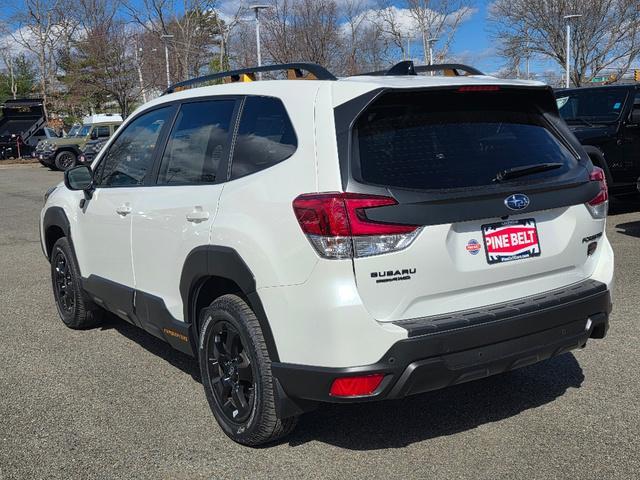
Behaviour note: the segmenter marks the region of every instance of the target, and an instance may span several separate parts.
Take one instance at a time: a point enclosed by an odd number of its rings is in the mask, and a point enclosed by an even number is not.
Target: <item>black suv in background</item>
[[[583,145],[593,162],[604,169],[612,194],[620,194],[636,192],[640,175],[640,85],[633,84],[557,90],[555,93],[560,114]]]

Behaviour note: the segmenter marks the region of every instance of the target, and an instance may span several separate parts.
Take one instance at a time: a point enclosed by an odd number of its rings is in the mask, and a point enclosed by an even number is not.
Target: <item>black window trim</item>
[[[151,166],[145,175],[143,182],[138,185],[95,185],[94,188],[99,189],[124,188],[138,188],[150,185],[150,180],[155,177],[149,173],[153,174],[157,158],[159,147],[166,143],[167,131],[168,125],[173,125],[178,111],[176,101],[166,102],[145,110],[129,120],[121,131],[117,135],[110,138],[110,144],[108,149],[104,152],[99,161],[93,169],[94,175],[108,156],[110,150],[122,134],[126,131],[130,124],[145,115],[160,109],[169,107],[169,121],[164,124],[162,128],[152,154]]]
[[[147,186],[163,187],[216,185],[228,181],[228,176],[223,174],[229,166],[232,152],[233,133],[237,127],[240,111],[240,104],[243,103],[244,96],[240,95],[208,95],[210,96],[194,97],[175,101],[176,110],[166,135],[154,160],[153,166],[151,170],[151,178],[154,180]],[[165,184],[158,183],[158,178],[163,157],[181,109],[182,105],[212,101],[222,101],[225,100],[234,100],[235,103],[230,122],[227,142],[218,167],[218,174],[215,182],[206,182],[190,183],[184,182]]]
[[[126,122],[125,128],[116,135],[110,138],[109,150],[105,151],[94,168],[94,172],[98,170],[101,164],[108,155],[110,149],[129,124],[146,114],[161,108],[170,107],[174,109],[168,122],[163,126],[153,153],[152,165],[145,176],[144,182],[139,185],[106,186],[97,184],[94,188],[124,188],[147,187],[167,187],[178,186],[187,187],[191,186],[195,187],[205,185],[216,185],[247,177],[272,167],[292,157],[297,151],[299,143],[299,138],[294,124],[291,120],[287,107],[280,97],[271,95],[255,95],[221,94],[186,98],[163,103],[143,111]],[[215,182],[158,184],[158,177],[162,159],[182,105],[215,100],[229,100],[230,98],[236,101],[229,128],[229,142],[225,152],[221,158],[218,170],[222,175],[218,176]],[[286,158],[263,169],[236,179],[231,179],[232,161],[237,139],[237,135],[245,102],[248,97],[272,98],[280,101],[293,131],[296,143],[296,149]]]

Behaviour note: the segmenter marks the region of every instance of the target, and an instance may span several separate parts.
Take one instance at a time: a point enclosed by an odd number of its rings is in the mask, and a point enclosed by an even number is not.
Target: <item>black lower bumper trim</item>
[[[273,362],[272,372],[288,401],[300,399],[307,401],[341,403],[399,398],[481,378],[522,367],[583,346],[589,338],[604,338],[608,328],[608,317],[611,310],[610,294],[605,285],[595,281],[588,281],[563,290],[566,294],[555,291],[538,297],[537,307],[529,309],[530,299],[522,299],[494,308],[493,318],[447,329],[439,328],[431,333],[411,336],[394,344],[377,363],[364,366],[344,368],[326,368]],[[383,372],[387,376],[373,396],[356,398],[338,398],[329,396],[331,384],[337,377]],[[550,299],[550,302],[541,302],[542,297]],[[526,308],[517,308],[526,304]]]

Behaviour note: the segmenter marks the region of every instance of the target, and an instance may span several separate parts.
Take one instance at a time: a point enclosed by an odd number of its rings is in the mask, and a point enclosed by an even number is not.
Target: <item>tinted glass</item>
[[[269,167],[288,158],[295,152],[297,145],[296,136],[284,106],[280,100],[267,97],[248,97],[245,102],[239,127],[234,151],[232,167],[232,178],[238,178]]]
[[[163,156],[158,177],[158,184],[188,184],[211,183],[216,181],[221,160],[228,144],[229,128],[236,100],[218,100],[186,104],[182,105]]]
[[[102,138],[109,137],[110,133],[109,126],[97,126],[95,130],[98,138]]]
[[[145,114],[132,121],[116,139],[110,147],[104,158],[100,163],[97,172],[99,179],[98,184],[102,186],[133,186],[142,184],[147,171],[151,168],[155,146],[163,126],[169,120],[172,111],[172,107],[164,107]]]
[[[542,116],[528,98],[529,92],[514,94],[503,92],[474,92],[441,91],[435,92],[392,93],[384,95],[370,106],[359,118],[355,126],[353,152],[357,164],[354,173],[356,179],[367,183],[416,189],[439,189],[472,187],[492,184],[497,174],[506,169],[543,163],[561,163],[562,167],[549,171],[519,178],[512,181],[525,181],[564,173],[577,164],[577,160],[548,129]]]
[[[83,125],[79,130],[77,133],[77,136],[82,137],[89,135],[89,134],[91,130],[91,125]]]
[[[560,114],[567,123],[581,122],[616,121],[622,112],[627,95],[627,89],[609,88],[601,88],[599,89],[589,89],[569,91],[560,91],[556,92],[557,102]]]

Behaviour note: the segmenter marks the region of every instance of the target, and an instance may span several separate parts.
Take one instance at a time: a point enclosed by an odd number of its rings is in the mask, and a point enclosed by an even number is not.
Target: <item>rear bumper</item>
[[[344,403],[399,398],[481,378],[522,367],[583,346],[589,338],[604,338],[608,329],[608,319],[611,308],[610,292],[605,284],[589,279],[579,284],[538,295],[473,311],[458,312],[452,315],[431,317],[395,323],[408,330],[408,338],[395,343],[377,363],[370,365],[345,368],[327,368],[273,362],[272,369],[278,389],[281,416],[287,416],[310,408],[317,402]],[[382,373],[386,376],[372,396],[352,398],[333,397],[329,395],[332,382],[338,377]]]

